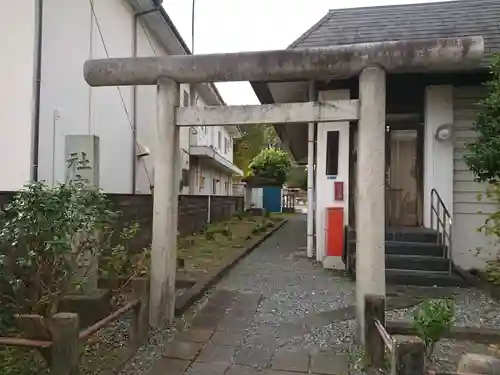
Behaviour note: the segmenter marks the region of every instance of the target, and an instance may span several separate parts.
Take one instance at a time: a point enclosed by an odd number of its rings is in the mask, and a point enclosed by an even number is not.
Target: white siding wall
[[[31,172],[32,141],[33,137],[32,126],[32,103],[34,86],[36,18],[35,1],[4,1],[0,6],[0,29],[2,53],[0,60],[0,167],[0,190],[14,190],[19,188],[30,180]]]
[[[493,203],[485,201],[478,201],[478,194],[486,192],[486,184],[481,184],[474,181],[474,176],[463,160],[465,143],[473,140],[476,136],[472,129],[472,125],[475,111],[475,104],[485,96],[485,90],[481,87],[454,88],[454,121],[455,131],[453,209],[454,214],[453,229],[453,258],[456,264],[466,269],[477,268],[483,268],[487,260],[496,255],[492,239],[487,237],[483,234],[477,232],[477,228],[484,224],[485,214],[494,212],[497,208]],[[478,253],[477,248],[482,248]]]
[[[136,193],[145,194],[150,194],[150,185],[154,184],[154,175],[153,171],[154,163],[154,152],[156,147],[157,99],[157,90],[155,86],[137,86],[137,141],[141,146],[150,149],[151,155],[136,159]],[[143,24],[139,22],[137,24],[137,53],[138,57],[159,56],[163,56],[167,54]]]
[[[192,194],[207,195],[233,195],[232,186],[232,177],[225,173],[215,169],[204,161],[200,161],[197,166],[191,169],[191,182],[193,186],[191,190]],[[233,139],[229,134],[226,128],[222,126],[213,126],[211,127],[197,127],[195,133],[191,133],[191,145],[204,146],[213,146],[217,151],[221,155],[232,163],[233,161]],[[197,100],[197,105],[202,106],[206,105],[205,101],[200,96]],[[215,185],[215,191],[214,192],[213,180],[219,180]],[[201,178],[204,178],[203,186],[200,186]],[[220,134],[220,145],[219,142],[219,132]]]
[[[93,134],[99,136],[101,148],[100,157],[100,185],[106,192],[130,193],[132,189],[132,171],[133,141],[130,121],[133,115],[132,108],[132,87],[121,87],[121,94],[116,87],[90,88],[85,82],[82,75],[83,62],[90,58],[106,58],[105,46],[111,57],[121,57],[132,56],[133,38],[133,16],[131,11],[121,0],[95,1],[94,6],[104,39],[102,40],[88,0],[45,0],[44,4],[42,78],[42,91],[40,129],[40,179],[50,182],[63,180],[65,167],[64,143],[65,135],[72,134]]]
[[[166,56],[165,50],[146,27],[139,22],[135,26],[133,12],[123,0],[94,1],[95,18],[88,0],[45,0],[43,18],[43,42],[40,116],[39,179],[52,183],[65,180],[65,136],[71,134],[91,134],[100,137],[100,183],[105,192],[132,193],[134,162],[136,170],[136,193],[150,194],[150,185],[154,183],[154,153],[156,145],[156,121],[157,115],[156,86],[137,86],[136,114],[134,112],[133,87],[106,87],[92,88],[87,85],[82,76],[83,63],[90,58],[123,57],[134,56],[134,27],[137,31],[137,56]],[[2,75],[0,122],[4,129],[0,142],[0,151],[4,165],[0,165],[0,190],[15,190],[30,180],[32,140],[32,107],[35,40],[35,1],[21,1],[10,5],[8,12],[0,12],[0,31],[3,31],[2,47],[10,52],[0,60]],[[211,194],[213,178],[220,180],[215,194],[224,195],[232,191],[231,177],[205,166],[202,171],[206,176],[204,189],[199,189],[196,173],[201,173],[199,167],[192,171],[191,187],[185,187],[180,193]],[[232,140],[224,127],[198,129],[196,143],[203,145],[214,145],[226,159],[233,161]],[[182,127],[180,137],[180,155],[182,169],[190,169],[190,129]],[[133,126],[134,114],[136,118],[137,142],[150,150],[151,155],[136,160],[136,146],[133,139]],[[181,85],[181,105],[189,89],[189,85]],[[218,135],[221,131],[221,142],[219,148]],[[232,147],[225,147],[225,138]],[[198,105],[206,104],[199,98]],[[17,131],[10,131],[14,125]]]

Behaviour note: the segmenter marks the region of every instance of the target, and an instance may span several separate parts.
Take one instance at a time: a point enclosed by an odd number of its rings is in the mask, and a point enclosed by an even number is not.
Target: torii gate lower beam
[[[360,75],[360,105],[358,181],[360,186],[357,203],[358,217],[357,276],[358,326],[362,326],[364,313],[364,295],[369,294],[385,294],[384,212],[385,200],[384,178],[385,122],[385,72],[447,71],[476,65],[482,59],[484,44],[482,37],[455,38],[359,44],[316,49],[256,52],[224,54],[90,60],[85,63],[84,73],[86,81],[92,86],[141,85],[158,85],[158,107],[157,144],[155,148],[155,182],[151,279],[150,321],[154,327],[172,323],[175,304],[176,240],[177,231],[178,151],[179,124],[176,119],[180,83],[191,83],[233,81],[314,80]],[[220,126],[231,122],[229,112],[221,118]],[[318,121],[317,115],[307,118],[301,115],[300,121],[309,122]],[[256,123],[262,120],[262,116],[256,116]],[[253,122],[247,118],[246,124]],[[277,106],[273,111],[280,111]]]

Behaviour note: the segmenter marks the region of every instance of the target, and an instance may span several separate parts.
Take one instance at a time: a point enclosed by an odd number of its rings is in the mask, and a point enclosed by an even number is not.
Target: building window
[[[183,102],[183,106],[186,107],[190,106],[189,105],[190,97],[189,98],[189,94],[185,89],[184,91]]]
[[[218,149],[221,150],[222,150],[222,136],[221,131],[218,131],[218,141],[217,139]]]
[[[224,152],[227,153],[229,152],[229,141],[227,137],[225,137],[224,140]]]
[[[327,139],[326,162],[326,175],[338,175],[338,170],[339,148],[339,131],[327,131]]]
[[[214,178],[212,181],[212,194],[217,194],[217,182],[219,181]]]
[[[229,195],[229,183],[226,181],[224,184],[225,194],[228,195]]]

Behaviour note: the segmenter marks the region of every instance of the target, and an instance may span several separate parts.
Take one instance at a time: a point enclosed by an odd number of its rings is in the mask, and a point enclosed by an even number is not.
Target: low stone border
[[[176,298],[175,310],[175,314],[179,315],[184,312],[195,302],[210,288],[215,284],[237,264],[242,259],[256,248],[286,223],[288,219],[284,219],[275,225],[272,229],[261,236],[251,241],[249,245],[248,245],[240,251],[236,253],[234,257],[229,259],[225,264],[210,274],[201,279],[193,286]]]
[[[468,271],[454,264],[454,271],[461,277],[473,286],[479,289],[486,291],[490,297],[495,299],[500,300],[500,287],[487,282]]]
[[[464,327],[453,327],[450,333],[444,337],[461,341],[470,341],[483,344],[494,344],[500,342],[500,330],[496,329],[488,328]],[[410,322],[396,321],[386,321],[386,328],[389,334],[394,335],[394,334],[401,335],[414,335],[417,333]]]

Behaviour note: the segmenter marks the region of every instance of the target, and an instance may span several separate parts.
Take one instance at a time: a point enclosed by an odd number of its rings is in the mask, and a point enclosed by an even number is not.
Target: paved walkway
[[[249,375],[266,374],[271,375],[306,374],[342,375],[348,373],[349,348],[352,344],[352,329],[346,331],[345,326],[336,327],[329,316],[322,320],[321,312],[336,310],[351,315],[355,297],[353,284],[345,278],[323,270],[305,257],[306,226],[304,214],[290,218],[288,223],[241,262],[228,274],[209,297],[207,303],[194,318],[188,330],[179,333],[173,342],[167,346],[163,359],[159,360],[151,370],[149,375]]]

